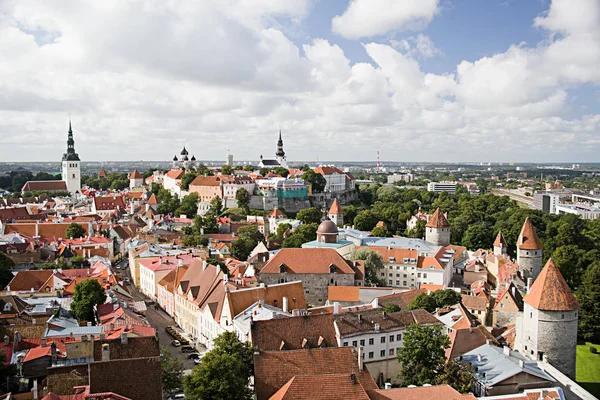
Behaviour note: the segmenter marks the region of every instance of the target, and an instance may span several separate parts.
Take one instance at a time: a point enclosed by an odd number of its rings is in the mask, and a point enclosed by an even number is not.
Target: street
[[[144,315],[152,327],[155,328],[158,334],[159,344],[169,349],[183,364],[185,370],[191,369],[195,366],[192,360],[187,357],[188,353],[182,353],[179,347],[175,347],[171,345],[172,337],[166,332],[165,328],[172,325],[176,325],[175,321],[167,313],[160,309],[155,309],[154,306],[148,306]],[[147,298],[132,284],[126,286],[129,290],[136,301],[143,301]],[[119,272],[124,276],[131,278],[129,268],[123,269],[128,263],[126,259],[114,265],[119,265],[120,269],[112,272]]]

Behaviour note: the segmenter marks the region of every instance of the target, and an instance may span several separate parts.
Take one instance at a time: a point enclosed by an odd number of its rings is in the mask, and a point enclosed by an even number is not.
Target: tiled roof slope
[[[299,375],[318,375],[355,374],[358,380],[365,390],[372,390],[378,388],[365,366],[362,372],[358,370],[357,352],[352,347],[332,348],[302,350],[262,352],[254,356],[255,378],[255,388],[258,400],[267,400],[273,395],[293,377]]]
[[[405,292],[382,296],[378,298],[379,303],[382,307],[388,304],[394,304],[399,306],[401,310],[407,310],[411,302],[419,295],[423,293],[427,294],[427,290],[423,289],[418,289]]]
[[[304,339],[308,340],[306,346],[310,348],[315,348],[319,347],[319,341],[322,337],[322,347],[337,347],[336,334],[334,326],[334,314],[318,314],[320,315],[302,316],[287,318],[279,318],[253,322],[251,329],[251,336],[253,345],[261,351],[290,350],[302,349]],[[282,350],[282,341],[284,345]]]
[[[450,225],[447,219],[443,213],[441,212],[439,208],[437,208],[433,215],[430,218],[426,225],[426,227],[437,228],[445,228],[450,227]]]
[[[524,301],[536,309],[550,311],[571,311],[579,309],[579,304],[559,270],[551,258],[550,258],[541,272],[534,282],[528,294],[525,295]]]
[[[357,400],[370,400],[365,390],[358,380],[354,376],[354,382],[351,374],[338,374],[334,375],[306,375],[296,376],[292,378],[268,400],[302,400],[306,399],[317,400],[336,400],[340,399]]]
[[[118,393],[133,400],[162,400],[162,380],[161,363],[159,357],[154,357],[150,358],[144,358],[104,361],[89,364],[89,378],[90,392],[93,393],[113,392]],[[141,373],[144,379],[139,379]]]
[[[134,170],[129,177],[129,179],[143,179],[143,177],[141,173],[136,169],[134,169]]]
[[[228,302],[232,317],[234,317],[256,302],[262,300],[266,304],[282,308],[283,304],[283,297],[288,297],[288,310],[303,309],[307,308],[302,282],[297,281],[288,283],[272,285],[265,287],[250,288],[230,291],[228,295]]]
[[[329,214],[334,214],[336,215],[343,214],[343,212],[339,201],[336,197],[333,202],[329,210]]]
[[[405,328],[412,324],[416,323],[422,325],[440,323],[440,321],[425,310],[402,311],[384,314],[381,309],[375,309],[363,312],[352,312],[337,314],[335,316],[335,324],[341,335],[345,337],[375,332],[375,325],[378,324],[381,332],[393,331]]]
[[[506,241],[501,231],[499,231],[497,236],[493,244],[493,246],[498,247],[502,246],[504,247],[508,246],[507,245]]]
[[[543,248],[540,240],[536,233],[532,222],[528,216],[525,221],[517,241],[517,248],[524,250],[538,250]]]
[[[35,291],[39,290],[42,286],[53,274],[53,270],[28,270],[26,271],[19,271],[16,275],[11,281],[8,285],[11,291],[29,291],[33,288]]]
[[[328,248],[284,248],[275,255],[265,266],[261,271],[261,274],[270,273],[280,274],[280,265],[286,265],[286,273],[309,274],[329,274],[331,265],[336,266],[336,273],[351,274],[355,273],[348,263],[336,250]]]
[[[426,386],[407,388],[400,388],[385,390],[376,390],[368,391],[371,400],[421,400],[425,399],[446,400],[475,400],[476,398],[471,394],[461,394],[450,386],[448,385],[440,385],[438,386]]]

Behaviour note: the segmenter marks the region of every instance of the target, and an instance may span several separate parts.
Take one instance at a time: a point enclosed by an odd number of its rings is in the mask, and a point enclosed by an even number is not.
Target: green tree
[[[14,261],[1,251],[0,253],[0,287],[5,288],[8,283],[12,280],[14,276],[11,271],[15,264]]]
[[[583,274],[587,266],[581,265],[581,261],[585,255],[585,251],[581,249],[576,245],[568,245],[564,246],[559,246],[552,254],[552,258],[558,268],[566,281],[569,285],[570,288],[575,289],[579,286]]]
[[[247,226],[245,227],[241,227],[238,231],[238,239],[232,243],[232,255],[236,257],[239,260],[243,261],[247,260],[252,251],[256,246],[258,244],[257,231],[255,226]]]
[[[70,307],[71,313],[75,318],[81,321],[86,321],[95,323],[95,318],[94,309],[97,305],[105,303],[106,295],[104,289],[96,279],[89,279],[76,284],[72,302]]]
[[[578,335],[583,339],[595,343],[600,343],[600,262],[596,261],[589,266],[583,275],[582,279],[582,283],[577,290],[576,295],[580,305],[579,312],[579,324]]]
[[[372,236],[377,237],[391,237],[393,236],[391,232],[384,226],[376,226],[376,227],[372,229],[371,234]]]
[[[416,223],[415,227],[407,232],[409,234],[406,236],[413,238],[423,238],[425,237],[425,233],[426,221],[420,220]]]
[[[221,174],[224,175],[229,175],[233,174],[234,170],[232,167],[232,166],[226,164],[221,167]]]
[[[380,254],[367,248],[360,248],[355,250],[351,258],[353,260],[365,260],[365,284],[368,286],[385,286],[385,279],[379,277],[380,272],[384,271],[384,265]]]
[[[458,362],[452,358],[446,364],[441,374],[437,378],[436,384],[441,385],[449,385],[461,393],[470,393],[474,377],[470,368],[471,368],[469,364],[465,362]]]
[[[241,188],[236,191],[235,199],[236,197],[237,206],[243,210],[245,214],[249,214],[249,206],[251,198],[251,194],[245,188]]]
[[[312,241],[316,239],[316,233],[318,226],[316,223],[307,224],[301,225],[294,230],[292,234],[285,238],[282,244],[282,247],[287,248],[299,248],[303,244],[307,242]]]
[[[401,347],[397,357],[402,366],[400,376],[403,386],[415,385],[420,386],[427,384],[436,384],[439,376],[443,374],[445,362],[445,350],[450,347],[450,340],[447,335],[442,333],[442,327],[439,325],[424,325],[412,324],[406,329],[403,340],[403,346]]]
[[[161,358],[163,392],[167,397],[177,393],[182,389],[184,381],[183,378],[183,371],[184,367],[182,362],[172,354],[169,348],[165,346],[161,346],[160,350]]]
[[[302,178],[306,183],[311,184],[313,193],[320,193],[325,190],[326,182],[325,178],[320,174],[313,171],[315,170],[310,170],[303,173]]]
[[[413,300],[409,306],[409,310],[424,309],[430,312],[434,311],[438,308],[442,308],[457,304],[461,299],[461,294],[453,289],[447,289],[443,290],[438,290],[431,293],[432,294],[421,293]]]
[[[195,247],[205,247],[207,246],[209,242],[208,238],[198,233],[192,233],[192,234],[184,236],[183,241],[184,246]]]
[[[493,227],[489,223],[483,222],[478,222],[473,224],[469,225],[464,234],[461,244],[469,249],[476,250],[481,248],[488,249],[492,247],[493,242],[494,238],[493,233]]]
[[[262,167],[264,168],[260,168],[259,173],[261,176],[265,177],[271,170],[270,168]]]
[[[249,379],[253,372],[252,362],[253,356],[253,350],[247,342],[241,342],[235,332],[225,332],[214,339],[214,348],[205,354],[200,365],[194,368],[190,375],[186,376],[184,383],[186,399],[193,400],[248,400],[252,398],[252,392],[248,386]]]
[[[80,224],[73,222],[67,227],[66,231],[67,237],[72,238],[81,238],[85,236],[86,235],[86,231],[85,230]]]
[[[210,213],[214,214],[216,216],[220,215],[223,209],[223,204],[222,200],[218,195],[211,200],[210,205]]]
[[[248,164],[243,167],[243,168],[246,172],[247,171],[251,172],[256,170],[258,168],[252,165]]]
[[[396,304],[392,303],[388,303],[384,305],[383,310],[384,312],[388,313],[392,313],[401,311],[401,307]]]
[[[283,167],[280,166],[278,167],[273,168],[273,172],[285,178],[286,177],[289,175],[289,170]]]
[[[370,210],[365,210],[358,213],[354,220],[354,227],[359,230],[370,231],[374,228],[378,221],[378,219]]]
[[[199,174],[195,171],[191,171],[184,174],[181,181],[181,189],[188,191],[190,185]]]
[[[190,218],[196,215],[198,210],[198,200],[199,196],[197,192],[193,192],[185,196],[181,202],[180,206],[176,209],[175,214],[176,216],[185,215]]]
[[[322,215],[321,211],[316,208],[309,208],[301,210],[297,213],[296,219],[300,220],[304,224],[316,223],[320,223]]]
[[[425,293],[420,293],[409,305],[409,310],[421,309],[425,309],[429,312],[433,312],[437,308],[437,304],[433,296],[430,296]]]
[[[284,237],[285,233],[289,231],[292,227],[290,224],[286,223],[281,223],[277,225],[276,238],[281,239]]]

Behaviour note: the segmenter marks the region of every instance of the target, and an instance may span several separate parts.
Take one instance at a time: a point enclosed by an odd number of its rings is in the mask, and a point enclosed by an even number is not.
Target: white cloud
[[[64,150],[67,114],[72,113],[77,149],[84,160],[143,159],[169,160],[183,143],[200,159],[221,159],[230,148],[238,159],[253,159],[273,153],[279,125],[283,129],[286,152],[291,160],[328,159],[373,159],[379,149],[384,159],[411,161],[595,160],[600,149],[600,115],[571,113],[572,89],[600,83],[600,19],[596,1],[553,0],[548,12],[535,19],[534,24],[549,36],[537,45],[514,44],[504,52],[460,63],[455,70],[443,74],[425,73],[419,61],[438,52],[427,36],[419,34],[389,45],[372,42],[363,45],[372,63],[352,62],[339,46],[324,39],[314,39],[298,48],[274,18],[297,24],[308,15],[311,3],[232,0],[197,2],[145,0],[62,3],[23,0],[0,3],[0,160],[58,160]]]
[[[356,39],[381,35],[391,32],[408,30],[417,31],[425,28],[439,11],[439,0],[351,0],[349,5],[342,15],[335,16],[332,21],[332,31],[348,39]]]

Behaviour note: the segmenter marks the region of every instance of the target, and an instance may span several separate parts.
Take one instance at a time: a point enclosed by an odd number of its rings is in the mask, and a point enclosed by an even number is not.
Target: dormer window
[[[10,303],[6,303],[4,307],[4,312],[8,312],[12,311],[12,304]]]
[[[279,268],[280,269],[280,273],[285,273],[287,269],[287,266],[285,264],[281,264]]]
[[[331,274],[335,273],[336,268],[335,265],[331,264],[329,267],[329,273]]]

